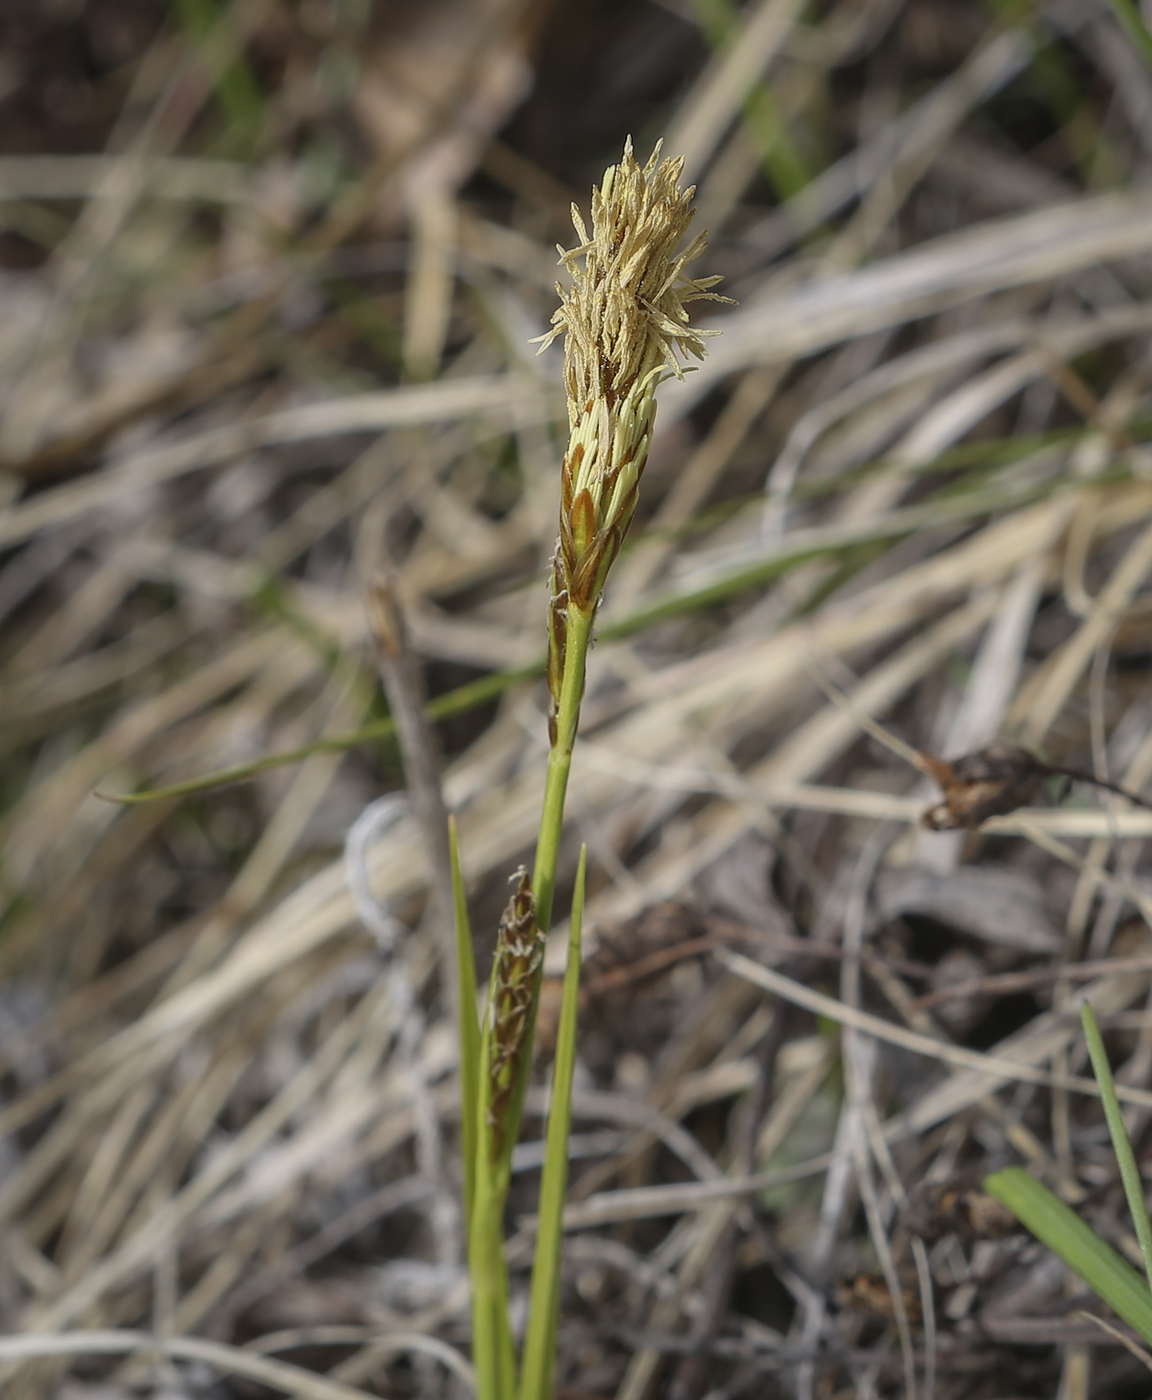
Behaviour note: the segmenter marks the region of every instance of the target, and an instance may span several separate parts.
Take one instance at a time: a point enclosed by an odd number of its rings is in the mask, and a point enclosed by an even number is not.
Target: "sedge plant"
[[[1023,1225],[1089,1285],[1106,1304],[1152,1347],[1152,1231],[1143,1184],[1124,1121],[1104,1043],[1090,1006],[1085,1001],[1081,1013],[1088,1048],[1144,1268],[1144,1278],[1061,1199],[1022,1168],[1008,1168],[986,1177],[984,1188],[1010,1210]]]
[[[685,268],[705,247],[702,235],[680,250],[690,220],[693,188],[680,188],[683,161],[661,158],[659,147],[642,167],[627,143],[621,163],[608,169],[592,197],[590,234],[573,208],[579,247],[560,253],[572,279],[571,288],[557,287],[561,302],[541,349],[563,334],[570,434],[561,469],[561,501],[547,621],[550,748],[534,867],[517,873],[514,892],[501,919],[485,1007],[478,1019],[472,944],[455,835],[452,844],[458,960],[465,1207],[472,1302],[473,1352],[479,1400],[545,1400],[552,1395],[558,1317],[563,1199],[566,1191],[586,857],[581,853],[573,901],[546,1141],[526,1334],[519,1356],[509,1321],[503,1218],[530,1065],[547,930],[551,924],[566,793],[595,618],[607,577],[633,518],[654,424],[656,387],[670,375],[683,376],[679,356],[703,358],[705,332],[690,326],[686,303],[703,298],[720,300],[708,290],[718,278],[692,279]]]

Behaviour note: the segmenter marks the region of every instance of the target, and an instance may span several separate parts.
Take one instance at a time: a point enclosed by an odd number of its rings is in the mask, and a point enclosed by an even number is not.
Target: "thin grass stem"
[[[513,1400],[515,1381],[515,1356],[508,1318],[508,1282],[503,1247],[503,1217],[507,1191],[507,1173],[498,1170],[493,1160],[490,1065],[492,1046],[491,1010],[493,997],[489,992],[488,1011],[480,1044],[475,1104],[464,1104],[464,1116],[473,1111],[475,1151],[472,1205],[468,1239],[468,1267],[471,1286],[472,1318],[472,1355],[477,1377],[477,1394],[484,1400]]]
[[[1152,36],[1140,10],[1133,0],[1108,0],[1118,21],[1139,52],[1145,64],[1152,72]]]
[[[564,673],[556,721],[556,739],[549,756],[541,821],[533,873],[533,881],[539,926],[546,932],[550,925],[566,791],[585,680],[587,652],[591,636],[593,616],[573,608],[569,611]]]
[[[524,1347],[518,1400],[551,1400],[558,1323],[564,1200],[567,1188],[572,1085],[575,1065],[587,851],[581,848],[571,913],[569,940],[553,1074],[553,1083],[546,1138],[546,1152],[540,1191],[539,1216],[530,1294],[528,1329]]]
[[[462,1148],[464,1165],[464,1201],[466,1228],[470,1228],[475,1190],[478,1137],[476,1111],[478,1106],[481,1050],[480,1030],[476,1012],[477,992],[471,930],[459,857],[458,836],[455,818],[449,816],[449,834],[454,902],[459,1014]]]
[[[1055,1194],[1021,1168],[1012,1167],[993,1174],[984,1179],[984,1188],[1010,1210],[1030,1232],[1056,1254],[1098,1294],[1118,1315],[1138,1332],[1145,1341],[1152,1343],[1152,1300],[1145,1282],[1128,1264]]]
[[[1090,1005],[1086,1001],[1082,1007],[1081,1016],[1093,1069],[1099,1086],[1106,1119],[1147,1277],[1152,1287],[1152,1230],[1142,1180],[1124,1121],[1104,1043]]]

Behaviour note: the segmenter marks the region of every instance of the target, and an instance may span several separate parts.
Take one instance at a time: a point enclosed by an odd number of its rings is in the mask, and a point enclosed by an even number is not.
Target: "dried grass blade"
[[[1098,1084],[1088,1078],[1045,1072],[1028,1063],[974,1051],[933,1039],[852,1007],[742,956],[724,949],[715,949],[712,955],[736,975],[814,1013],[867,1032],[884,1041],[943,1062],[976,1070],[999,1081],[1021,1081],[1058,1087],[1096,1097],[1100,1096]],[[1115,1092],[1124,1100],[1152,1106],[1152,1092],[1122,1087]]]
[[[374,433],[402,426],[444,422],[456,417],[536,413],[542,420],[557,415],[537,376],[525,374],[439,380],[432,383],[378,391],[284,410],[252,421],[215,428],[172,444],[145,449],[93,475],[45,491],[0,513],[0,544],[8,546],[146,488],[262,448],[354,432]]]
[[[788,35],[803,5],[796,0],[763,0],[749,9],[749,18],[705,70],[694,91],[684,101],[666,136],[666,148],[684,156],[686,181],[696,181],[721,138]]]
[[[683,415],[719,381],[738,368],[801,358],[838,342],[910,320],[991,292],[1068,275],[1102,261],[1143,255],[1152,233],[1152,198],[1109,194],[1050,207],[1013,218],[986,221],[853,272],[816,281],[774,297],[761,299],[723,317],[724,336],[699,370],[684,383],[666,386],[662,410],[662,426]]]
[[[300,761],[316,753],[343,751],[375,740],[391,738],[396,733],[396,722],[389,717],[374,721],[346,735],[338,735],[242,764],[163,787],[122,794],[101,793],[96,794],[106,800],[127,804],[141,803],[186,795],[243,781],[275,768]],[[425,710],[428,720],[438,720],[465,713],[497,697],[517,683],[543,674],[545,661],[542,657],[533,664],[509,670],[495,672],[465,684],[429,702]]]
[[[241,1376],[302,1400],[373,1400],[367,1392],[289,1363],[274,1360],[234,1347],[199,1337],[167,1337],[139,1331],[94,1330],[49,1334],[30,1334],[0,1337],[0,1362],[70,1355],[120,1355],[155,1351],[172,1358],[202,1361],[222,1372]]]

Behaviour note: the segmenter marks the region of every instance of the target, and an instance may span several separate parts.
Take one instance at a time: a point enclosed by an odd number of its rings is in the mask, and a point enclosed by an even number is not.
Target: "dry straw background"
[[[1085,1089],[1076,1006],[1089,995],[1107,1032],[1139,1152],[1152,1145],[1152,887],[1142,865],[1151,814],[1083,787],[969,837],[917,829],[935,789],[861,726],[872,715],[910,746],[956,756],[1004,735],[1138,789],[1152,778],[1152,77],[1104,0],[602,0],[179,0],[7,0],[0,12],[0,970],[0,1387],[10,1400],[467,1395],[467,1302],[458,1219],[454,1056],[423,842],[401,800],[376,810],[344,859],[345,836],[369,805],[404,788],[364,608],[368,581],[388,567],[409,619],[412,664],[438,708],[446,804],[458,815],[476,928],[488,931],[535,831],[546,750],[543,627],[564,421],[558,351],[531,353],[554,308],[555,243],[626,135],[684,156],[713,245],[698,266],[734,297],[704,368],[664,388],[638,518],[608,589],[575,761],[565,875],[589,843],[592,921],[560,1346],[562,1400],[1129,1397],[1147,1394],[1147,1372],[1082,1312],[1092,1303],[1043,1249],[972,1218],[981,1172],[1022,1160],[1133,1253],[1099,1106]],[[509,1223],[516,1308],[525,1286],[541,1121],[529,1114]],[[310,745],[308,754],[235,783],[130,807],[95,796],[173,784]]]

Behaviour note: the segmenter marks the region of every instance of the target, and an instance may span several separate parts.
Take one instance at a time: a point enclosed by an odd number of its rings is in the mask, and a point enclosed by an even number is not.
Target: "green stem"
[[[508,1287],[504,1250],[503,1221],[509,1181],[508,1161],[494,1162],[490,1119],[491,1089],[490,1064],[492,997],[490,992],[479,1046],[479,1070],[475,1104],[463,1106],[474,1113],[474,1127],[471,1135],[476,1154],[468,1237],[468,1266],[472,1299],[472,1350],[477,1379],[477,1400],[512,1400],[516,1377],[516,1363],[508,1316]]]
[[[461,1109],[465,1218],[469,1230],[472,1217],[480,1133],[477,1117],[482,1052],[481,1034],[476,1012],[477,998],[474,955],[466,895],[460,864],[457,830],[454,816],[449,816],[449,836],[456,937],[461,1078]]]
[[[581,940],[587,856],[586,848],[581,849],[571,913],[569,941],[553,1073],[552,1097],[548,1117],[545,1158],[540,1191],[538,1230],[534,1253],[528,1321],[520,1379],[519,1400],[552,1400],[558,1322],[564,1203],[567,1187],[572,1088],[575,1065],[581,960]]]
[[[1143,1181],[1137,1164],[1116,1091],[1106,1049],[1090,1005],[1086,1001],[1082,1007],[1082,1022],[1093,1069],[1101,1091],[1101,1097],[1117,1163],[1127,1199],[1147,1278],[1152,1284],[1152,1223],[1149,1218]]]
[[[472,1297],[472,1351],[480,1400],[513,1400],[516,1366],[508,1319],[508,1285],[504,1258],[503,1217],[507,1185],[494,1180],[494,1174],[487,1163],[478,1163],[469,1238],[468,1263]]]
[[[511,1154],[518,1135],[531,1058],[535,1010],[533,1006],[529,1031],[524,1039],[517,1085],[508,1107],[502,1154],[494,1161],[488,1117],[490,1096],[489,1062],[491,1027],[485,1024],[481,1047],[474,1136],[477,1154],[469,1237],[469,1270],[472,1286],[473,1352],[480,1400],[511,1400],[516,1380],[516,1361],[507,1319],[508,1293],[503,1251],[503,1214],[509,1184]],[[556,739],[550,753],[533,882],[539,927],[546,932],[550,922],[566,790],[584,686],[586,658],[592,629],[592,613],[584,614],[573,609],[569,611],[564,668],[556,727]]]
[[[1152,71],[1152,36],[1137,5],[1131,0],[1110,0],[1112,8],[1119,22],[1138,51],[1148,68]]]
[[[1152,1300],[1145,1280],[1056,1195],[1021,1168],[1011,1167],[984,1178],[984,1189],[1008,1208],[1022,1224],[1055,1253],[1077,1274],[1125,1321],[1147,1342],[1152,1342]]]
[[[560,841],[563,824],[565,797],[585,680],[586,660],[592,630],[593,612],[584,613],[569,607],[565,648],[565,662],[556,722],[556,739],[549,756],[543,806],[532,882],[539,926],[546,934],[550,926]]]

